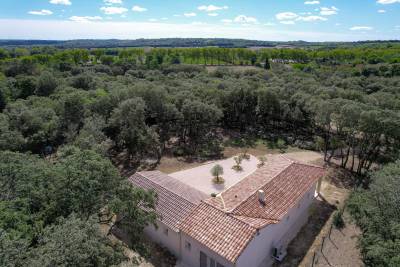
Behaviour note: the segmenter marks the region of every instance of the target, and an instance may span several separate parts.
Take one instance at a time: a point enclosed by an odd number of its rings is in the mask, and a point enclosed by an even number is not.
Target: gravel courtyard
[[[231,168],[236,164],[233,157],[224,160],[208,162],[207,163],[197,167],[173,173],[169,174],[170,176],[175,178],[209,195],[213,193],[217,194],[225,190],[235,184],[241,180],[245,177],[252,173],[257,169],[257,165],[260,161],[254,156],[250,155],[249,160],[243,159],[241,165],[243,169],[242,171],[236,171]],[[210,171],[217,163],[222,166],[224,172],[222,176],[225,181],[223,184],[214,184],[212,180],[213,177]]]

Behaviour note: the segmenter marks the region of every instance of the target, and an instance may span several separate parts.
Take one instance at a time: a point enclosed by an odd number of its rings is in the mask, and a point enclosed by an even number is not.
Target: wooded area
[[[156,165],[166,153],[193,159],[214,159],[221,156],[223,138],[229,133],[237,137],[241,145],[251,144],[251,140],[260,139],[324,152],[326,162],[336,160],[359,177],[358,184],[364,191],[357,192],[350,202],[364,231],[371,232],[372,223],[366,223],[364,209],[375,213],[374,192],[385,190],[387,182],[379,182],[382,175],[387,175],[392,181],[390,190],[399,190],[398,174],[389,172],[395,165],[386,166],[382,172],[369,177],[369,171],[398,160],[400,145],[400,45],[385,43],[375,47],[320,49],[259,49],[206,47],[202,48],[159,48],[60,49],[48,46],[27,48],[0,49],[0,257],[2,266],[55,265],[62,261],[71,265],[85,265],[108,266],[125,260],[120,248],[101,236],[93,225],[103,220],[113,221],[116,226],[129,226],[137,250],[144,251],[140,236],[144,227],[156,219],[153,210],[155,198],[151,193],[128,186],[111,162],[115,163],[122,158],[126,167],[134,169],[150,161]],[[398,263],[398,245],[382,246],[388,258],[383,261],[379,252],[369,253],[368,247],[374,237],[366,236],[362,243],[367,263]],[[375,223],[394,222],[378,233],[383,242],[399,242],[398,230],[399,216],[391,220],[385,220],[389,213]],[[67,244],[62,258],[54,248],[58,243]],[[396,207],[398,201],[395,197],[386,199],[388,207]],[[86,244],[72,244],[68,240],[78,240],[84,237],[89,239]],[[119,214],[118,219],[112,218],[112,214]]]

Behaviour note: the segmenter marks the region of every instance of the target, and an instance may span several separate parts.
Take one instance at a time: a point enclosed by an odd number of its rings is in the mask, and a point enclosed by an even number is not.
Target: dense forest
[[[105,220],[130,229],[135,250],[145,250],[140,237],[141,229],[155,221],[154,206],[155,197],[151,193],[129,186],[113,165],[122,158],[126,167],[136,169],[152,161],[153,168],[165,153],[196,159],[217,158],[221,156],[223,139],[227,133],[242,137],[243,142],[255,138],[259,138],[323,152],[328,163],[335,157],[341,166],[350,170],[357,176],[359,189],[351,200],[351,206],[365,232],[377,231],[377,223],[391,224],[374,235],[366,235],[361,243],[367,261],[371,266],[398,263],[399,246],[388,242],[398,242],[398,216],[389,220],[366,221],[370,213],[377,216],[376,204],[395,208],[399,198],[385,198],[385,203],[376,202],[374,196],[384,189],[385,179],[393,180],[391,191],[395,197],[399,190],[397,165],[390,165],[370,176],[370,172],[398,159],[400,146],[400,45],[387,43],[375,47],[364,46],[349,48],[319,49],[258,49],[205,47],[201,48],[152,48],[62,49],[52,46],[0,49],[0,257],[2,266],[75,265],[109,266],[124,261],[120,246],[111,243],[99,233],[96,224]],[[369,253],[369,247],[378,237],[386,246],[380,247],[388,257],[384,263],[379,252]],[[63,244],[63,255],[56,249]],[[117,220],[112,214],[119,214]]]

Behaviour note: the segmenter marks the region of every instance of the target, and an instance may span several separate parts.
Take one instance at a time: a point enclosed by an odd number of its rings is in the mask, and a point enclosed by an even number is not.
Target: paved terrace
[[[238,172],[232,169],[235,164],[234,157],[223,160],[210,162],[200,166],[186,170],[181,171],[169,174],[172,177],[209,195],[212,193],[216,193],[217,194],[229,188],[240,181],[244,178],[253,173],[257,168],[259,161],[256,157],[250,155],[250,160],[243,159],[241,165],[243,170]],[[210,172],[212,167],[217,164],[222,166],[224,170],[224,174],[222,176],[226,183],[217,185],[212,182],[213,177]]]

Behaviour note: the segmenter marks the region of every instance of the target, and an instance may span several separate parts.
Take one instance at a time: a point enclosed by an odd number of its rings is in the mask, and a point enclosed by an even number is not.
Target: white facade
[[[253,238],[238,258],[235,264],[231,263],[206,247],[189,236],[182,232],[176,232],[161,222],[158,222],[158,227],[157,231],[152,225],[146,228],[145,233],[153,240],[169,250],[179,259],[179,266],[190,267],[196,267],[200,266],[200,253],[206,254],[207,267],[244,267],[255,266],[264,267],[272,265],[273,261],[272,254],[274,247],[280,247],[285,249],[290,242],[297,234],[302,227],[307,221],[309,213],[309,208],[314,198],[316,184],[314,184],[298,203],[297,205],[290,209],[286,216],[278,224],[272,224],[260,230],[258,234]],[[164,232],[168,228],[168,235]]]
[[[302,227],[307,221],[309,213],[309,208],[314,198],[315,184],[304,196],[295,207],[293,207],[281,221],[277,224],[268,225],[268,226],[260,230],[259,234],[252,240],[239,257],[235,266],[239,267],[250,266],[262,266],[264,267],[269,266],[273,263],[272,252],[274,247],[282,247],[284,250],[290,242],[297,234]]]
[[[154,242],[158,244],[163,247],[167,248],[170,252],[178,258],[180,258],[181,253],[179,252],[181,251],[180,246],[180,233],[174,230],[166,225],[160,221],[157,220],[157,226],[159,227],[155,228],[153,225],[149,225],[149,226],[145,228],[144,233]]]

